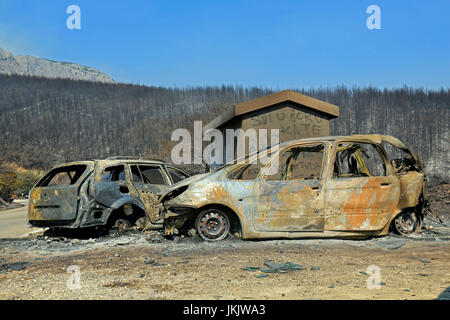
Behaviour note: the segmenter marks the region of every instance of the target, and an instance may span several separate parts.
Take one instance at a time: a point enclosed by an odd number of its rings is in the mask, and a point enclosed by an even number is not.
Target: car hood
[[[207,173],[194,175],[186,179],[161,190],[157,195],[159,199],[163,199],[166,195],[173,191],[197,181],[198,181],[214,174],[216,172],[211,172]]]

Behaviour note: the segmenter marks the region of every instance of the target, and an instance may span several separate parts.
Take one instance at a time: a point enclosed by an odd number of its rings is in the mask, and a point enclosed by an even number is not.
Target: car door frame
[[[127,173],[132,186],[137,195],[139,200],[143,205],[150,219],[151,223],[161,223],[161,218],[159,212],[155,212],[153,208],[155,204],[157,192],[167,187],[172,185],[172,181],[168,175],[163,164],[155,163],[127,163]],[[140,166],[146,166],[155,167],[159,168],[162,174],[163,178],[168,184],[166,185],[158,185],[145,183],[145,182]],[[132,165],[134,165],[138,168],[142,182],[137,182],[133,181],[133,178],[131,168]],[[158,190],[155,190],[160,187],[162,187]]]
[[[75,221],[78,216],[80,199],[80,190],[82,185],[91,174],[94,169],[94,164],[85,163],[67,164],[55,167],[48,171],[35,185],[30,192],[29,197],[30,204],[28,210],[27,220],[69,221]],[[65,185],[39,186],[45,178],[49,183],[51,179],[47,177],[54,171],[70,167],[76,165],[84,165],[86,167],[82,174],[78,178],[74,184]],[[48,200],[54,200],[54,202]],[[55,175],[51,178],[53,179]]]
[[[329,146],[333,149],[330,153],[330,158],[327,175],[323,191],[324,197],[325,231],[376,231],[384,228],[394,212],[400,198],[400,183],[388,159],[384,148],[379,144],[373,141],[363,139],[359,140],[346,139],[342,140],[336,140]],[[340,143],[351,143],[370,144],[375,147],[385,167],[385,176],[334,177],[334,168],[338,146]]]
[[[299,142],[286,146],[278,153],[277,157],[271,160],[264,168],[255,181],[254,187],[255,207],[252,213],[252,223],[255,230],[259,232],[320,232],[324,231],[325,219],[323,212],[323,188],[325,181],[326,170],[329,160],[329,145],[328,141],[312,141],[308,142]],[[297,147],[306,147],[316,145],[323,145],[323,155],[319,179],[291,180],[286,180],[266,181],[264,171],[268,170],[274,161],[278,161],[283,154],[290,149]],[[290,218],[285,217],[289,212],[278,212],[276,217],[271,219],[271,210],[269,206],[275,204],[279,201],[278,194],[281,190],[286,189],[285,196],[287,200],[293,202],[292,207],[302,204],[301,199],[295,199],[295,195],[291,197],[289,187],[302,192],[306,201],[312,200],[313,203],[305,205],[303,210],[308,210],[307,214],[299,211],[295,215]],[[273,198],[268,201],[261,200],[261,192],[267,186],[269,190],[268,197]],[[286,218],[285,225],[283,225],[283,217]]]
[[[91,180],[91,190],[93,190],[93,196],[98,203],[107,207],[116,208],[120,207],[124,203],[133,202],[132,189],[132,185],[130,177],[128,173],[128,164],[124,162],[112,163],[102,163],[96,160],[95,178]],[[123,166],[124,170],[125,180],[104,181],[102,180],[105,169],[119,166]]]

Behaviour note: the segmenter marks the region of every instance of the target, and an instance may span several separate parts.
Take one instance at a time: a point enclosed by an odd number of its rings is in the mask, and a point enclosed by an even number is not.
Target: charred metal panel
[[[120,184],[116,182],[94,182],[94,188],[93,195],[97,202],[105,206],[109,207],[113,207],[115,203],[119,201],[120,199],[125,197],[131,199],[130,189],[126,182]]]
[[[383,177],[334,178],[328,181],[324,190],[325,196],[325,200],[326,230],[379,230],[385,226],[396,210],[400,195],[400,186],[396,177],[388,176]]]
[[[398,175],[400,181],[400,185],[401,193],[399,204],[399,208],[404,208],[413,207],[417,206],[419,202],[419,198],[424,188],[424,173],[415,171],[408,171],[410,172],[403,173]]]
[[[63,221],[71,221],[76,219],[78,210],[79,197],[78,192],[81,185],[89,175],[93,169],[93,162],[81,162],[79,163],[71,163],[61,166],[55,167],[52,171],[39,181],[30,193],[30,202],[28,218],[29,221],[44,221],[48,220]],[[46,185],[50,182],[51,172],[63,172],[67,168],[68,171],[77,166],[85,166],[84,172],[80,172],[78,177],[73,177],[73,184],[63,185]]]
[[[34,189],[30,194],[30,220],[71,220],[76,219],[78,202],[78,185],[68,186],[62,188],[57,186],[53,187],[39,187]]]
[[[323,231],[325,223],[322,206],[322,184],[320,180],[299,180],[295,181],[266,181],[257,183],[255,187],[255,193],[258,194],[257,199],[257,204],[254,211],[254,223],[256,231]]]

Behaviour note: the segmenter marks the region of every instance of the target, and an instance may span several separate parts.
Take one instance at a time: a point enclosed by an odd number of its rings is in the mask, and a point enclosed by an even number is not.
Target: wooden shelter
[[[279,129],[279,138],[280,142],[296,139],[330,135],[330,120],[339,116],[339,107],[330,103],[307,96],[291,90],[285,90],[280,92],[261,97],[256,99],[237,104],[221,115],[214,119],[204,127],[205,131],[209,129],[216,129],[220,130],[225,138],[227,129],[243,129],[244,131],[251,128],[258,130],[261,129],[267,129],[269,138],[271,129]],[[246,151],[257,151],[246,148]],[[224,159],[226,154],[226,150],[224,150]]]

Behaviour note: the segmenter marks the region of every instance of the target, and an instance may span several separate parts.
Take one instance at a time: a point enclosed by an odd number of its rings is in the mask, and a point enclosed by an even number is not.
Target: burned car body
[[[145,224],[145,217],[155,210],[151,207],[155,204],[155,193],[190,176],[187,172],[161,161],[140,159],[136,157],[112,157],[104,160],[73,162],[57,166],[50,170],[33,188],[30,192],[29,201],[28,221],[30,225],[38,227],[61,227],[72,228],[98,226],[111,226],[117,224],[134,225],[141,217]],[[162,221],[155,221],[152,227],[162,226]]]
[[[170,234],[190,221],[204,240],[222,240],[235,226],[243,239],[270,238],[334,237],[362,237],[386,235],[392,228],[402,235],[420,231],[422,220],[427,208],[426,181],[422,160],[397,139],[391,136],[375,135],[354,135],[352,136],[309,138],[284,143],[259,154],[256,160],[248,156],[245,163],[228,164],[208,174],[195,176],[166,189],[159,196],[159,215],[165,222],[166,233]],[[264,166],[258,159],[269,154],[274,155],[269,163]],[[393,150],[393,156],[386,153],[389,148]],[[397,153],[403,158],[394,158]]]

